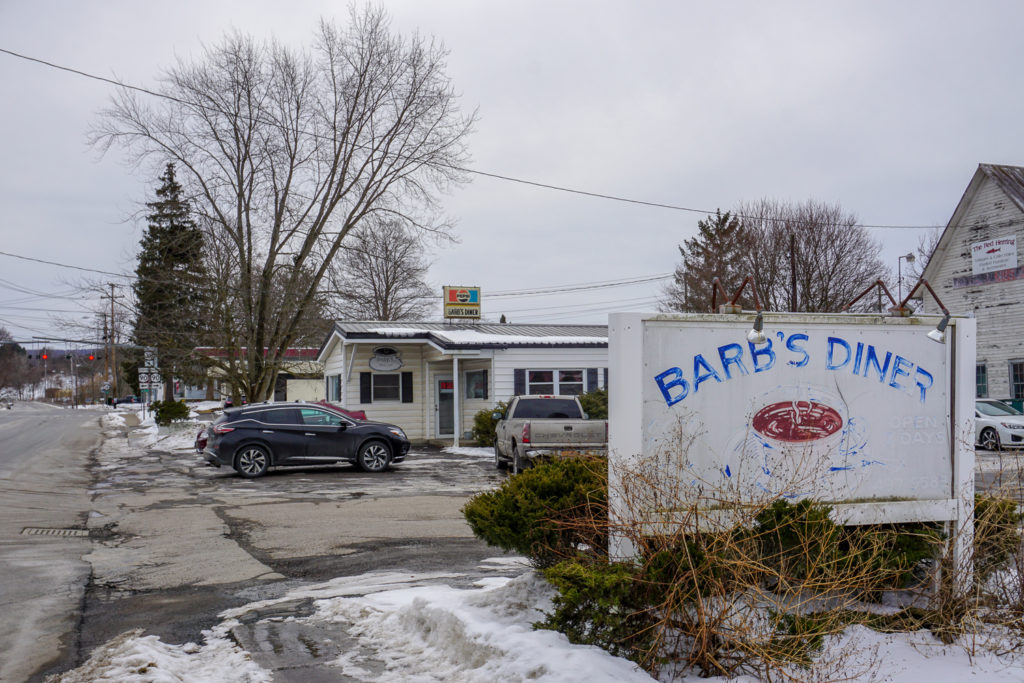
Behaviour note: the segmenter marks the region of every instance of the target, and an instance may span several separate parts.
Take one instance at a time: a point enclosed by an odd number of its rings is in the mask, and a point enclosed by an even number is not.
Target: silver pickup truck
[[[576,396],[523,395],[514,397],[504,414],[494,413],[493,417],[497,420],[495,446],[495,466],[500,469],[511,469],[514,474],[531,465],[536,458],[544,456],[586,453],[607,453],[607,420],[588,420]]]

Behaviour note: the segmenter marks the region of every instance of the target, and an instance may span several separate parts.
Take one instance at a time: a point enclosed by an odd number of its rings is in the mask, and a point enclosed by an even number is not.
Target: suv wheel
[[[260,446],[254,445],[249,445],[244,447],[236,454],[235,459],[234,466],[237,472],[242,476],[246,478],[256,478],[262,476],[267,472],[270,461],[270,456],[266,449]]]
[[[380,441],[374,440],[364,443],[360,448],[357,455],[357,464],[363,471],[375,473],[385,471],[390,463],[391,456],[387,445]]]

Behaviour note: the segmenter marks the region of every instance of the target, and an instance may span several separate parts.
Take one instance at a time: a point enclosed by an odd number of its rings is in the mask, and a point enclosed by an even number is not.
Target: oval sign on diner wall
[[[840,430],[843,425],[842,416],[833,408],[817,401],[784,401],[763,407],[753,418],[752,427],[763,436],[786,442],[805,442],[825,438]]]
[[[399,369],[403,367],[404,363],[401,359],[399,353],[393,347],[379,347],[374,350],[374,354],[369,361],[370,368],[376,371],[383,372],[391,372]]]

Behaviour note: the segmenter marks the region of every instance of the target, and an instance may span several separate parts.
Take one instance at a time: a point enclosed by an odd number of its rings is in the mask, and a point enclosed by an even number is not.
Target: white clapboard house
[[[1024,167],[980,164],[975,172],[940,239],[923,274],[948,310],[954,314],[974,313],[977,323],[976,393],[978,397],[1024,399],[1024,269],[1021,265],[1018,250],[1024,242]],[[933,298],[926,293],[923,300],[925,313],[940,313]]]
[[[576,394],[606,386],[608,361],[607,326],[600,325],[463,324],[459,323],[372,322],[337,322],[320,349],[318,360],[323,364],[327,399],[350,410],[365,410],[369,419],[399,424],[413,441],[443,441],[457,444],[468,437],[475,414],[519,393]]]

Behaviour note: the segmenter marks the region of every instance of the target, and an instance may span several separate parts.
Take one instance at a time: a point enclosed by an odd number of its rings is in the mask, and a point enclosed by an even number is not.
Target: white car
[[[976,404],[976,443],[986,450],[998,450],[1005,447],[1024,447],[1024,414],[1004,402],[992,399],[977,399]]]

